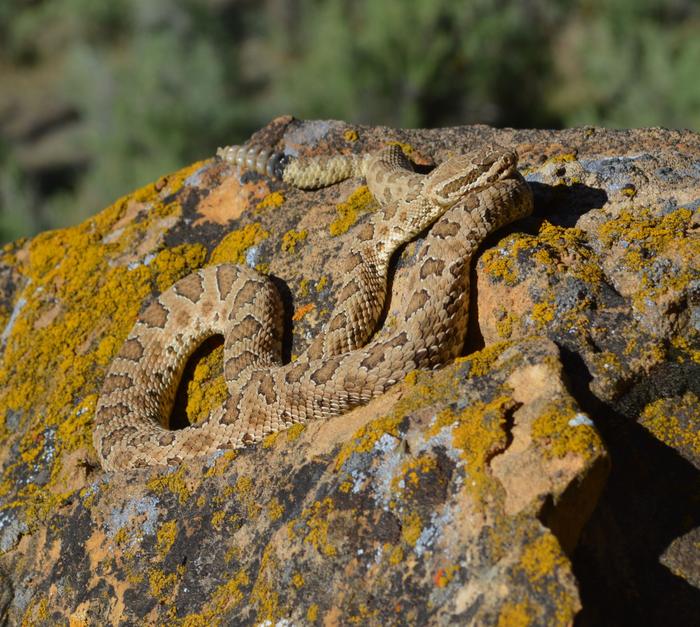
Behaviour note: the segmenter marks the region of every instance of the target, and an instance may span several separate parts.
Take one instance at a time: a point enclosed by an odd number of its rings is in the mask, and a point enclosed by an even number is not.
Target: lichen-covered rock
[[[666,620],[692,618],[697,595],[696,501],[700,364],[699,136],[666,131],[520,131],[470,127],[428,131],[354,127],[336,122],[297,122],[281,117],[257,134],[257,143],[300,153],[362,152],[397,141],[419,166],[428,166],[461,149],[491,141],[516,147],[536,198],[535,216],[493,237],[475,264],[469,356],[437,373],[414,373],[383,397],[341,418],[293,428],[248,451],[226,454],[186,467],[107,475],[97,468],[91,444],[91,421],[104,372],[145,301],[201,265],[230,261],[247,264],[274,277],[287,310],[286,359],[300,353],[329,316],[341,278],[338,256],[376,203],[361,182],[349,181],[309,194],[252,173],[240,175],[218,159],[198,163],[118,201],[82,225],[5,246],[0,265],[0,438],[0,617],[29,624],[232,624],[290,619],[296,624],[399,623],[570,624],[584,602],[579,620],[593,623],[662,617],[656,608],[663,594]],[[171,422],[174,427],[197,421],[224,398],[220,344],[209,342],[189,365]],[[392,284],[397,294],[419,241],[406,247]],[[614,463],[607,486],[608,459],[599,431]]]

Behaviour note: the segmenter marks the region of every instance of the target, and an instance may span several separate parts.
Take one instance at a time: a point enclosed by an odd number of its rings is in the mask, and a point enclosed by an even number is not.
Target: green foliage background
[[[0,241],[78,221],[128,191],[192,161],[212,155],[218,145],[243,142],[250,133],[276,115],[289,112],[300,118],[328,117],[371,124],[416,127],[480,123],[526,127],[565,127],[574,125],[700,127],[700,1],[685,0],[264,0],[0,0]]]

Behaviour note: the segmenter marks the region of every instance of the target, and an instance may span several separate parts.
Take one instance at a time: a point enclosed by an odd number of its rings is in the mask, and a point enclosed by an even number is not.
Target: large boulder
[[[202,161],[136,191],[82,224],[4,247],[0,269],[1,360],[0,365],[0,618],[12,624],[242,624],[286,620],[294,624],[403,623],[549,624],[697,620],[700,555],[697,548],[700,387],[700,136],[661,130],[613,131],[589,128],[554,132],[470,127],[430,130],[401,130],[279,118],[255,135],[255,144],[306,155],[371,151],[395,141],[423,171],[457,151],[495,142],[519,150],[520,166],[535,194],[535,214],[490,237],[474,261],[470,332],[464,357],[438,372],[414,372],[383,396],[339,418],[291,428],[246,451],[223,453],[186,466],[107,474],[100,469],[91,441],[92,415],[106,369],[141,309],[157,293],[200,266],[222,262],[245,263],[274,278],[286,307],[285,358],[294,359],[325,324],[341,281],[339,256],[377,204],[359,179],[312,192],[304,192],[217,159]],[[221,342],[208,341],[189,363],[170,423],[176,428],[202,418],[227,395],[221,372]],[[398,261],[391,292],[399,295],[420,240],[407,246]]]

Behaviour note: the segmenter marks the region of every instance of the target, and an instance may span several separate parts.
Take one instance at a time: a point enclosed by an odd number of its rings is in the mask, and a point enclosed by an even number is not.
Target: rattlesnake
[[[144,310],[108,370],[96,408],[93,442],[105,470],[179,463],[223,449],[240,448],[261,440],[265,435],[308,420],[337,416],[379,395],[415,368],[435,368],[452,360],[462,350],[467,328],[470,259],[481,241],[498,228],[531,212],[533,195],[516,169],[516,153],[496,146],[450,158],[426,175],[416,174],[402,152],[395,145],[368,156],[292,159],[255,150],[231,147],[218,151],[222,158],[278,177],[300,188],[315,188],[351,176],[363,176],[382,209],[353,233],[356,239],[343,264],[344,282],[337,295],[337,304],[323,330],[294,362],[281,364],[282,306],[277,292],[268,279],[248,267],[224,264],[205,267],[175,283]],[[217,334],[224,335],[224,374],[230,396],[203,421],[174,432],[166,427],[187,358],[207,337]],[[389,261],[395,249],[432,224],[407,277],[410,290],[393,298],[390,311],[394,325],[372,339],[384,307]]]

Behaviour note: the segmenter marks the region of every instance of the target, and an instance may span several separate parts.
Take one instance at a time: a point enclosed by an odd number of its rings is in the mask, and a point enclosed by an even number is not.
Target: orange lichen
[[[308,303],[308,304],[301,306],[297,308],[292,317],[292,321],[297,321],[302,320],[304,316],[315,308],[315,303]]]
[[[451,565],[443,568],[440,568],[436,571],[433,579],[435,584],[439,588],[443,588],[447,586],[453,578],[455,574],[459,570],[459,566]]]

